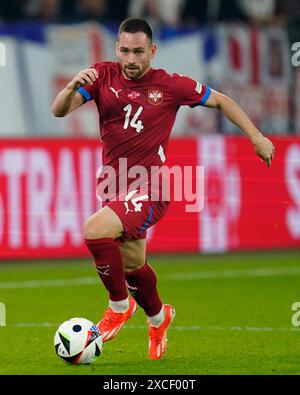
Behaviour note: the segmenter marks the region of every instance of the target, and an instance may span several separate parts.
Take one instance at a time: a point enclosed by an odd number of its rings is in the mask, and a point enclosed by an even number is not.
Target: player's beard
[[[140,77],[144,72],[145,70],[138,66],[136,66],[133,68],[131,69],[127,67],[129,66],[125,66],[123,69],[123,71],[125,75],[128,79],[136,79]]]

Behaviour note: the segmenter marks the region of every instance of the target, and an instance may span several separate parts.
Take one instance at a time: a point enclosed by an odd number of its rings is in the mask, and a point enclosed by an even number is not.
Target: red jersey
[[[129,80],[124,77],[118,62],[100,62],[93,66],[97,71],[99,76],[92,86],[79,87],[78,92],[82,94],[86,101],[94,100],[97,106],[99,114],[100,135],[103,145],[103,165],[111,166],[118,172],[120,158],[127,158],[127,169],[136,165],[143,166],[150,172],[151,166],[162,166],[166,159],[168,141],[176,116],[177,112],[181,105],[188,105],[192,107],[205,104],[211,92],[210,88],[189,77],[176,74],[169,74],[165,70],[150,68],[148,72],[140,78],[135,80]]]

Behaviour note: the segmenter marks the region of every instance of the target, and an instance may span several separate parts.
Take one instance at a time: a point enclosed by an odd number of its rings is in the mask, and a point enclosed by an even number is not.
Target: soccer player
[[[152,39],[152,29],[143,18],[130,17],[120,24],[116,45],[117,61],[106,61],[97,63],[90,68],[80,71],[55,98],[52,109],[55,116],[62,118],[89,100],[95,101],[99,114],[100,134],[103,146],[103,165],[108,166],[115,170],[117,183],[129,175],[121,172],[119,158],[126,159],[128,172],[134,165],[143,166],[149,174],[152,166],[162,166],[165,162],[169,137],[180,105],[195,107],[199,105],[219,109],[248,136],[258,156],[270,166],[275,153],[273,143],[261,134],[243,111],[232,99],[189,77],[176,74],[169,74],[165,70],[151,68],[151,61],[158,49]],[[109,295],[109,305],[98,325],[105,341],[113,339],[121,328],[134,315],[138,304],[145,312],[149,329],[149,358],[158,360],[165,354],[167,346],[167,331],[175,315],[175,310],[171,305],[163,304],[158,293],[156,275],[147,261],[146,246],[146,234],[148,228],[159,221],[166,213],[169,203],[165,200],[151,199],[147,189],[130,188],[130,183],[127,189],[117,188],[114,194],[104,200],[102,207],[85,222],[83,233],[87,247],[93,256],[96,269]],[[99,186],[106,181],[100,176]],[[128,289],[132,297],[128,297]]]

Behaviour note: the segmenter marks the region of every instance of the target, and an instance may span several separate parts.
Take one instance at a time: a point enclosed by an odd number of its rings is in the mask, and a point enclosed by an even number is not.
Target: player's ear
[[[152,43],[150,49],[151,55],[151,59],[156,55],[157,51],[157,45],[154,43]]]

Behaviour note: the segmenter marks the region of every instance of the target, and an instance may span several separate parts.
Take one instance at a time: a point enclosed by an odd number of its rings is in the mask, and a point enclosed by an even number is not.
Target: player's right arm
[[[94,68],[90,68],[81,71],[77,74],[74,77],[60,93],[56,97],[53,103],[52,107],[52,111],[55,117],[63,117],[70,113],[82,105],[85,101],[84,97],[77,90],[82,87],[87,86],[92,86],[98,77],[98,71]]]

